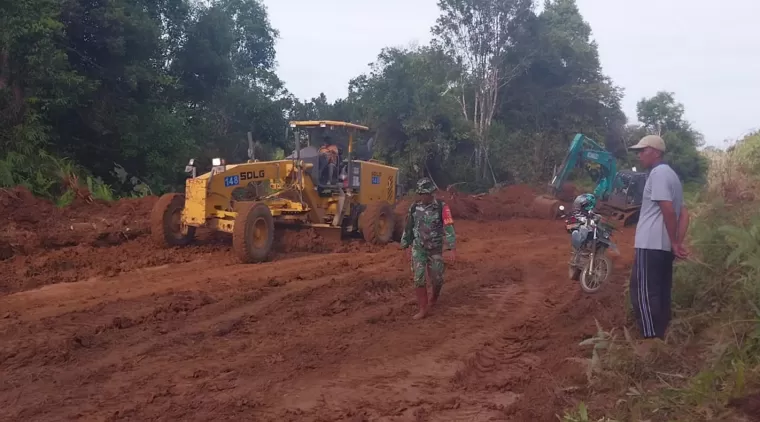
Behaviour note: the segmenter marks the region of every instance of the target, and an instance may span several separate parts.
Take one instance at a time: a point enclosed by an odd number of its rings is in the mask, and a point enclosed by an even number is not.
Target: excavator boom
[[[593,194],[602,200],[606,200],[613,188],[612,184],[617,173],[617,164],[614,156],[595,141],[580,133],[575,135],[566,156],[549,185],[552,196],[556,196],[560,191],[573,169],[579,164],[585,162],[589,162],[599,164],[602,173],[598,183]]]
[[[593,193],[600,201],[600,212],[611,215],[614,219],[627,224],[633,222],[638,215],[647,174],[643,173],[624,171],[618,172],[616,159],[613,155],[597,142],[579,133],[573,139],[562,163],[556,171],[549,185],[550,195],[537,197],[534,203],[534,209],[542,213],[548,212],[550,216],[555,217],[559,203],[557,197],[575,167],[584,163],[594,163],[599,165],[600,171],[599,178]]]

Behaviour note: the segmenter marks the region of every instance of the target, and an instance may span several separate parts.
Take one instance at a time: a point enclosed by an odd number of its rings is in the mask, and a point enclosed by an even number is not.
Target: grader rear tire
[[[154,242],[161,246],[166,246],[170,247],[179,246],[184,246],[190,243],[194,237],[196,228],[192,226],[182,226],[181,219],[181,215],[185,202],[185,198],[184,194],[176,193],[167,193],[160,197],[154,206],[151,213],[151,236]]]
[[[243,263],[256,263],[266,261],[272,248],[274,236],[274,221],[270,210],[265,204],[259,203],[255,204],[248,204],[239,211],[235,223],[233,231],[233,250],[238,259]]]
[[[391,205],[385,202],[376,202],[368,205],[362,212],[359,217],[359,227],[366,242],[373,244],[385,244],[391,241],[394,233],[395,216]]]

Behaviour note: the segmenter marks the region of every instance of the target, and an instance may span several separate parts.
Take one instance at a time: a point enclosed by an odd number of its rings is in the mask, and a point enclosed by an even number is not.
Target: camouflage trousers
[[[443,284],[444,268],[445,268],[443,256],[441,250],[430,250],[412,247],[411,257],[412,257],[411,263],[414,280],[414,287],[417,288],[425,287],[425,283],[426,269],[429,273],[434,292],[439,292]]]

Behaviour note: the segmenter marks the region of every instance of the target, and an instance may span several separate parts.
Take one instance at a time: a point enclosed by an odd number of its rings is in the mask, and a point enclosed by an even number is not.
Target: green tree
[[[673,131],[690,130],[690,125],[683,120],[684,108],[682,104],[675,101],[674,93],[670,92],[661,91],[651,98],[640,100],[637,104],[637,115],[639,119],[649,131],[661,134],[668,131]]]
[[[514,46],[515,55],[533,55],[526,73],[518,76],[513,83],[501,89],[503,101],[497,116],[506,133],[495,146],[501,159],[496,164],[502,168],[496,170],[514,180],[545,181],[550,177],[553,167],[562,160],[575,133],[583,133],[605,145],[611,151],[625,157],[625,149],[622,144],[626,119],[620,105],[622,93],[602,71],[596,43],[591,39],[591,27],[584,20],[573,0],[554,0],[545,2],[543,10],[529,25],[527,30]]]
[[[441,50],[430,47],[406,50],[394,48],[383,50],[369,75],[363,75],[351,81],[348,102],[362,111],[362,119],[375,129],[376,142],[375,155],[386,160],[400,165],[409,182],[424,174],[430,174],[440,182],[445,180],[444,163],[456,147],[457,141],[466,136],[467,130],[456,96],[451,92],[451,86],[456,76],[456,63]]]
[[[332,103],[328,101],[324,93],[322,93],[317,97],[311,99],[311,100],[303,102],[295,98],[292,99],[293,106],[289,111],[289,118],[292,120],[326,120],[353,121],[359,117],[354,109],[352,104],[347,99],[339,99]]]
[[[189,0],[34,0],[11,3],[0,18],[4,30],[0,42],[0,157],[4,186],[45,177],[15,169],[50,168],[32,157],[67,156],[126,193],[133,187],[120,174],[113,174],[115,164],[148,183],[157,194],[183,182],[183,162],[189,158],[223,154],[230,160],[245,158],[246,132],[251,131],[272,153],[283,141],[284,111],[290,107],[289,99],[274,71],[276,31],[270,25],[263,4],[258,0],[217,0],[202,3]],[[39,183],[41,192],[50,188],[50,183]]]
[[[624,158],[625,144],[646,131],[660,130],[670,146],[673,165],[688,180],[697,180],[705,168],[696,153],[702,137],[683,120],[683,108],[666,92],[640,105],[639,115],[645,126],[625,127],[626,119],[620,108],[621,91],[603,74],[591,29],[580,14],[574,0],[546,0],[541,14],[535,14],[532,0],[438,0],[441,14],[433,28],[433,45],[408,49],[383,49],[369,72],[349,82],[349,96],[330,102],[323,93],[311,100],[299,99],[288,93],[274,71],[276,31],[271,25],[261,0],[31,0],[11,3],[0,19],[4,31],[0,36],[0,183],[6,187],[22,182],[42,194],[56,196],[62,181],[79,166],[81,174],[99,176],[125,195],[133,190],[125,171],[148,183],[155,194],[182,186],[184,161],[192,157],[202,162],[218,155],[232,162],[247,159],[247,132],[251,132],[258,145],[257,158],[281,157],[293,144],[285,137],[288,119],[331,119],[367,124],[374,130],[375,156],[401,167],[408,183],[422,175],[431,175],[439,184],[466,182],[465,189],[484,189],[498,182],[545,181],[564,154],[574,133],[583,132]]]
[[[466,188],[482,189],[492,185],[494,179],[500,182],[538,181],[549,177],[553,166],[563,157],[574,133],[581,132],[607,145],[614,152],[625,151],[622,147],[626,119],[620,108],[622,93],[601,71],[596,44],[590,39],[591,30],[572,0],[548,1],[542,13],[536,17],[526,3],[494,4],[487,2],[442,2],[443,14],[436,27],[437,39],[433,46],[410,50],[390,49],[383,52],[370,73],[356,78],[351,82],[349,97],[343,102],[356,112],[347,115],[367,122],[378,130],[378,155],[404,169],[411,179],[424,173],[433,175],[440,183],[467,182]],[[487,75],[506,75],[518,68],[524,69],[503,80],[496,93],[495,102],[472,103],[476,99],[484,99],[473,82],[477,73],[463,61],[475,57],[466,46],[477,46],[467,41],[484,34],[495,34],[486,17],[499,15],[510,16],[511,24],[501,28],[508,34],[508,46],[499,50],[498,61],[486,44],[479,53]],[[484,138],[479,138],[475,126],[482,121],[487,122],[488,129],[482,126]],[[509,5],[524,12],[525,16],[504,12]],[[496,104],[492,117],[484,110]],[[473,111],[480,116],[473,121]]]
[[[640,100],[637,104],[638,120],[644,124],[636,133],[637,140],[647,134],[655,133],[661,135],[665,141],[668,149],[667,160],[685,183],[704,183],[709,161],[697,150],[704,144],[703,135],[691,127],[690,123],[684,120],[684,106],[675,100],[674,94],[670,92],[659,92],[651,98]]]
[[[66,29],[59,19],[60,12],[58,2],[47,0],[31,0],[20,2],[6,2],[0,17],[0,80],[0,187],[23,185],[40,195],[48,195],[54,180],[59,177],[58,161],[45,152],[57,138],[57,131],[45,116],[71,107],[88,88],[85,80],[70,68],[66,53],[60,42]]]
[[[442,13],[433,29],[436,41],[454,59],[460,68],[455,87],[461,111],[465,119],[472,123],[473,138],[476,143],[474,167],[478,178],[483,179],[490,177],[497,182],[489,157],[491,142],[491,127],[500,99],[499,92],[526,69],[532,55],[522,55],[519,60],[508,60],[516,40],[525,29],[526,23],[534,16],[532,0],[439,0],[438,5]]]
[[[172,44],[162,37],[166,28],[182,26],[186,15],[173,9],[174,1],[158,2],[154,1],[98,0],[88,1],[68,0],[61,3],[61,21],[65,27],[65,43],[70,66],[94,86],[91,93],[78,99],[77,104],[59,113],[52,113],[47,117],[53,121],[60,136],[55,150],[85,165],[98,175],[108,178],[116,162],[160,191],[174,182],[185,150],[192,149],[193,145],[184,115],[176,110],[172,103],[174,87],[165,66]]]
[[[196,18],[188,26],[186,42],[179,48],[176,60],[173,64],[173,73],[177,75],[190,108],[189,113],[203,159],[220,156],[232,162],[247,159],[247,132],[251,132],[255,139],[264,145],[264,151],[270,153],[285,146],[284,132],[285,124],[283,111],[291,107],[291,101],[274,71],[275,50],[274,45],[278,33],[270,25],[264,6],[257,0],[217,0],[195,11]]]

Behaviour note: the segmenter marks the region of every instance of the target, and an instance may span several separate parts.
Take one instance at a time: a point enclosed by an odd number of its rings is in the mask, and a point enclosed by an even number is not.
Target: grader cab
[[[245,163],[228,165],[222,159],[213,159],[211,171],[197,176],[193,159],[185,169],[193,176],[187,179],[184,194],[171,193],[161,196],[151,212],[152,239],[164,246],[183,246],[191,242],[197,228],[203,227],[232,234],[234,252],[241,262],[250,263],[265,261],[273,248],[275,225],[283,227],[310,227],[334,231],[341,235],[360,235],[368,242],[382,244],[391,241],[394,231],[394,205],[397,198],[398,169],[371,159],[372,140],[365,145],[363,156],[355,157],[354,142],[357,136],[368,131],[367,127],[339,121],[296,121],[289,124],[295,143],[294,153],[282,160],[268,161],[249,160]]]

